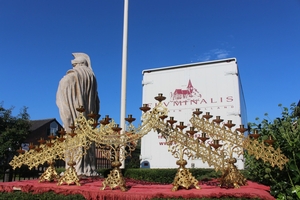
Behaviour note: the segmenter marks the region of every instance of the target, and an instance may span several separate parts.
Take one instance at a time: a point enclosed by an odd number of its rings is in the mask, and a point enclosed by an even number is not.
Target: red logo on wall
[[[199,106],[203,106],[207,107],[207,105],[210,105],[210,107],[214,106],[214,105],[218,107],[218,108],[222,105],[224,108],[228,106],[232,106],[231,103],[232,103],[234,99],[232,95],[220,96],[203,97],[203,96],[193,85],[191,80],[189,78],[188,83],[186,88],[177,88],[172,92],[170,92],[170,99],[168,102],[164,102],[165,105],[169,107],[169,106],[173,107],[188,106],[198,105]]]
[[[174,92],[171,92],[171,98],[174,102],[175,101],[186,99],[197,98],[201,98],[202,96],[198,91],[197,89],[193,87],[191,80],[189,80],[186,89],[175,89]]]

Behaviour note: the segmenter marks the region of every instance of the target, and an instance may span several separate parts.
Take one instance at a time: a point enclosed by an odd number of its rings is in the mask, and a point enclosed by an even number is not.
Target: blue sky
[[[264,113],[268,113],[271,119],[280,116],[281,111],[278,107],[279,102],[288,108],[291,103],[297,103],[300,98],[299,94],[300,84],[298,79],[300,70],[300,0],[294,0],[175,0],[129,0],[128,51],[127,90],[127,100],[126,113],[136,117],[140,116],[139,108],[142,103],[142,73],[144,69],[154,68],[235,57],[237,59],[248,112],[248,121],[254,122],[256,117],[264,118]],[[6,109],[14,105],[14,114],[18,113],[23,106],[27,106],[31,119],[55,118],[60,121],[59,113],[55,101],[58,82],[71,67],[72,52],[85,52],[90,56],[93,69],[97,77],[100,100],[100,112],[103,117],[108,114],[118,122],[120,117],[123,20],[123,0],[93,0],[89,1],[69,0],[38,1],[34,0],[0,0],[0,61],[1,65],[0,88],[0,101]]]

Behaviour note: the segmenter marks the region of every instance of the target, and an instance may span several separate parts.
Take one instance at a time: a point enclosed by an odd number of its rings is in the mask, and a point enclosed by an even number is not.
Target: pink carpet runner
[[[80,181],[81,186],[73,185],[65,185],[57,186],[55,182],[47,182],[39,183],[38,180],[32,180],[7,182],[0,183],[0,192],[11,192],[15,190],[20,190],[24,192],[41,193],[53,191],[53,192],[66,195],[71,194],[80,194],[89,200],[102,200],[106,199],[121,200],[141,200],[150,199],[155,197],[166,198],[192,198],[215,197],[213,198],[231,197],[258,198],[268,200],[274,200],[275,198],[270,195],[269,191],[270,187],[249,181],[247,185],[237,189],[229,189],[221,188],[210,182],[203,182],[199,184],[201,188],[200,190],[193,188],[187,190],[185,189],[180,189],[175,192],[171,192],[172,186],[171,184],[166,185],[156,184],[147,184],[132,180],[126,178],[126,185],[129,191],[123,192],[116,188],[112,190],[108,187],[104,190],[100,190],[103,179],[85,179]]]

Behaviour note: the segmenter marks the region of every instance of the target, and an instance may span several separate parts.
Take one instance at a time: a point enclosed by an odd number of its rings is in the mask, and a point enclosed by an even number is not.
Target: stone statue
[[[98,115],[100,101],[98,95],[96,78],[92,69],[90,59],[88,55],[84,53],[73,53],[74,58],[71,62],[73,66],[73,69],[68,70],[65,76],[60,80],[56,96],[56,103],[59,109],[60,116],[64,127],[67,132],[70,132],[71,130],[69,126],[73,125],[79,113],[75,110],[81,106],[85,108],[84,116],[92,112]],[[98,175],[95,171],[95,164],[96,160],[95,155],[95,145],[93,144],[88,151],[81,159],[76,161],[76,169],[77,175],[82,175],[89,176]]]

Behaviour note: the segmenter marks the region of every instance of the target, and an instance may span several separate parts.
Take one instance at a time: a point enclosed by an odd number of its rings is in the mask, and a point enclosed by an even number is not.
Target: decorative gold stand
[[[183,159],[181,160],[177,160],[176,164],[180,166],[179,167],[175,176],[174,180],[172,184],[173,186],[172,191],[176,191],[178,190],[180,186],[186,188],[184,189],[188,189],[192,186],[193,186],[197,189],[201,189],[198,185],[198,180],[196,180],[193,176],[189,171],[189,170],[185,168],[185,166],[187,163],[187,161]]]
[[[113,168],[108,176],[103,183],[103,187],[99,189],[104,190],[108,186],[112,189],[120,186],[121,191],[127,191],[126,184],[120,169],[121,163],[126,157],[130,157],[132,152],[135,150],[138,140],[146,134],[153,128],[156,126],[161,117],[167,114],[167,109],[160,103],[153,108],[151,112],[148,112],[150,109],[146,103],[139,109],[143,111],[142,119],[143,117],[143,124],[136,129],[131,123],[136,120],[130,115],[125,119],[128,123],[126,130],[122,132],[122,128],[112,120],[108,115],[100,121],[100,128],[98,129],[98,133],[100,132],[101,138],[97,139],[96,144],[98,144],[99,149],[102,153],[103,156],[112,161],[111,164]]]
[[[225,170],[220,180],[220,185],[221,187],[230,188],[234,187],[235,188],[240,188],[240,186],[245,186],[247,181],[234,164],[235,162],[236,164],[236,159],[234,158],[232,158],[228,160],[229,166]]]
[[[69,185],[73,183],[74,183],[79,186],[82,184],[79,183],[79,179],[78,177],[75,169],[74,166],[76,163],[73,161],[69,161],[71,162],[68,162],[69,167],[66,170],[63,175],[63,177],[62,175],[58,181],[57,185],[61,185],[61,184],[65,183]]]
[[[52,161],[48,162],[49,164],[49,166],[45,171],[39,178],[40,179],[39,182],[42,182],[47,181],[51,182],[55,180],[59,179],[60,176],[57,173],[54,166],[54,162]]]
[[[185,168],[187,161],[183,157],[184,155],[190,158],[194,158],[193,152],[189,150],[189,145],[188,143],[191,138],[197,131],[191,129],[184,134],[183,129],[187,127],[182,121],[180,124],[175,126],[174,125],[177,121],[171,116],[170,119],[166,121],[166,126],[161,129],[159,128],[160,132],[167,142],[169,146],[169,150],[175,158],[179,158],[176,163],[179,167],[176,174],[173,182],[173,186],[172,191],[177,191],[180,186],[188,190],[193,185],[196,189],[200,189],[198,182],[189,171],[189,170]]]
[[[113,168],[110,172],[110,173],[103,183],[103,187],[99,189],[103,190],[108,186],[112,189],[118,187],[120,187],[121,191],[127,191],[125,180],[121,172],[120,167],[122,164],[121,162],[117,161],[111,163]]]

